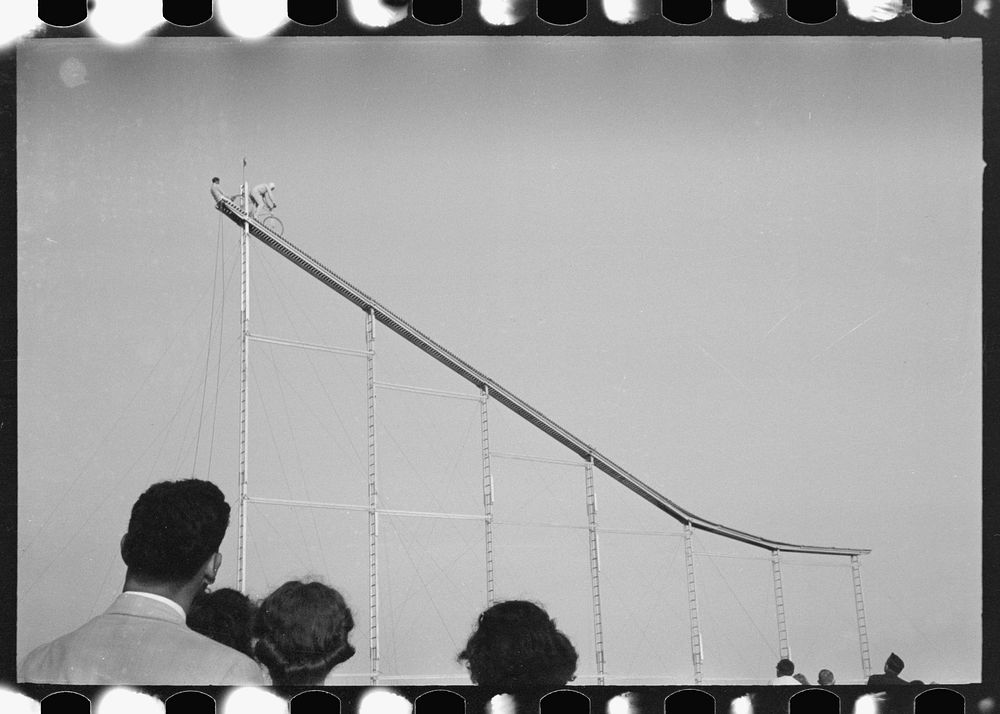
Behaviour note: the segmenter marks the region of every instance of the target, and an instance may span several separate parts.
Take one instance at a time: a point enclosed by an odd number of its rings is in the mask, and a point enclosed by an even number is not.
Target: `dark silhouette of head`
[[[218,177],[213,177],[211,182],[214,184],[216,184],[220,183],[220,178]]]
[[[793,662],[790,659],[784,658],[779,660],[776,666],[776,672],[778,676],[793,676],[795,669]]]
[[[251,634],[256,607],[247,596],[234,589],[224,588],[211,592],[204,592],[196,596],[187,615],[187,624],[191,629],[212,639],[252,657]]]
[[[121,553],[128,570],[127,578],[146,582],[184,584],[201,574],[209,560],[216,556],[215,565],[207,581],[211,581],[218,566],[218,552],[229,523],[230,509],[220,489],[213,483],[197,479],[155,483],[141,495],[132,508],[128,529],[121,542]]]
[[[893,652],[887,659],[884,666],[885,673],[899,675],[904,667],[904,663],[902,659]]]
[[[820,686],[830,686],[835,684],[835,678],[833,672],[827,669],[823,669],[819,671],[817,679]]]
[[[268,669],[274,685],[320,685],[336,665],[350,658],[355,651],[348,641],[348,636],[354,624],[351,612],[344,599],[338,591],[318,582],[289,581],[278,588],[260,604],[254,621],[253,634],[257,639],[254,648],[255,657]]]
[[[533,603],[520,600],[499,602],[479,615],[477,628],[458,657],[459,661],[465,661],[474,684],[500,692],[513,692],[536,689],[553,689],[564,685],[574,677],[578,655],[569,639],[559,630],[544,609]]]

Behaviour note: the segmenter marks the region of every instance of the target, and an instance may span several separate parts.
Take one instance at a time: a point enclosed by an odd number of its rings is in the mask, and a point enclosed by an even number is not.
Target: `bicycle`
[[[246,214],[269,231],[281,237],[284,228],[283,223],[279,218],[269,211],[258,212],[257,216],[253,216],[245,209],[244,198],[242,194],[237,194],[230,199],[242,213]]]

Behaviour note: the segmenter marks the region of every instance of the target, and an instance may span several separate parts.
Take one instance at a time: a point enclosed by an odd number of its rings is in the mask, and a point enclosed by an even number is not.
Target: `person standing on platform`
[[[229,197],[222,191],[219,177],[212,177],[211,194],[214,200],[217,204],[223,200],[229,200]]]

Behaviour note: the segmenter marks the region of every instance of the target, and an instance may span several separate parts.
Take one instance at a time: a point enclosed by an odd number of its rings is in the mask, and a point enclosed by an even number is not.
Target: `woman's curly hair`
[[[354,624],[351,612],[344,599],[338,591],[318,582],[288,581],[260,603],[254,623],[253,633],[255,638],[254,655],[268,670],[274,685],[312,685],[321,684],[329,672],[338,664],[350,658],[355,651],[348,641],[348,635]]]
[[[187,624],[189,628],[214,640],[252,657],[251,628],[256,610],[256,605],[244,594],[231,588],[223,588],[212,592],[202,592],[195,597],[187,614]]]
[[[477,629],[470,637],[458,660],[466,663],[472,680],[475,684],[494,690],[507,692],[534,689],[550,689],[562,686],[574,678],[578,655],[569,639],[558,628],[542,607],[528,601],[512,600],[495,604],[479,616]]]

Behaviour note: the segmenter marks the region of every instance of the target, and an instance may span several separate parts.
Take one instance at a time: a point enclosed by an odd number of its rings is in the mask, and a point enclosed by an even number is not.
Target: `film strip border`
[[[421,688],[354,687],[307,689],[282,695],[262,689],[246,688],[197,690],[192,688],[57,688],[24,685],[22,692],[0,691],[0,708],[7,714],[329,714],[501,714],[535,712],[542,714],[769,714],[852,714],[911,712],[915,714],[959,714],[966,712],[997,712],[997,695],[981,686],[949,687],[935,686],[890,688],[886,692],[851,686],[823,688],[769,687],[668,688],[662,687],[580,687],[527,696],[489,695],[475,687]]]
[[[124,42],[144,36],[278,36],[380,34],[400,35],[419,34],[573,34],[577,35],[636,34],[670,35],[755,34],[843,34],[985,36],[991,33],[994,0],[264,0],[233,2],[224,0],[31,0],[6,0],[6,38],[0,36],[0,42],[26,36],[97,37]],[[111,26],[130,29],[122,39],[101,29]]]
[[[888,0],[859,3],[852,0],[613,0],[368,0],[280,0],[269,5],[285,5],[284,17],[263,34],[282,36],[409,35],[732,35],[747,34],[993,36],[993,0]],[[392,688],[340,687],[281,694],[265,690],[190,687],[160,688],[10,686],[0,690],[0,711],[16,714],[134,713],[298,714],[317,711],[349,714],[411,714],[491,711],[491,698],[474,687],[402,687]],[[771,687],[577,687],[530,698],[517,711],[615,713],[788,712],[792,714],[821,714],[825,712],[997,712],[998,692],[990,685],[904,687],[881,693],[862,687],[807,688]],[[8,24],[0,43],[26,36],[57,37],[101,37],[92,25],[99,12],[120,13],[151,3],[137,0],[36,0],[3,0],[0,27],[13,17],[20,25]],[[138,36],[226,36],[244,34],[229,26],[211,0],[162,0],[160,12]]]

